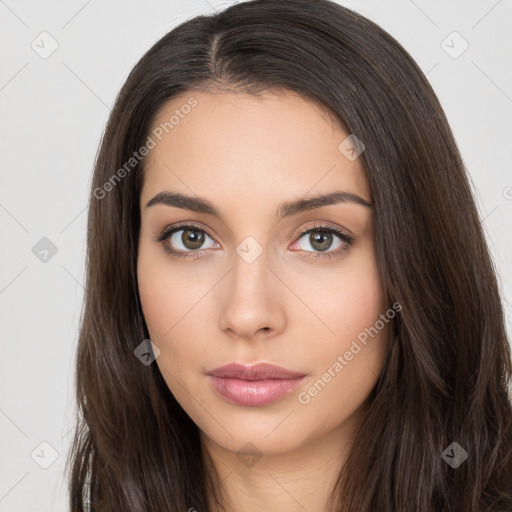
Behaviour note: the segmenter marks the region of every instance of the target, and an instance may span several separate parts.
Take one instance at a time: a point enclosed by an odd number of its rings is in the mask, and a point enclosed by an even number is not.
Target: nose
[[[234,339],[252,340],[261,336],[270,337],[284,331],[286,320],[284,302],[286,289],[269,266],[264,252],[254,261],[249,263],[237,255],[234,261],[234,266],[223,281],[221,297],[221,309],[219,317],[219,327]]]

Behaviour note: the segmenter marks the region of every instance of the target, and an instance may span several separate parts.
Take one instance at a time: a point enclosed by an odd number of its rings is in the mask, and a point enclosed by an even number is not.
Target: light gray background
[[[147,49],[177,24],[196,15],[223,8],[234,2],[195,0],[138,1],[90,0],[56,1],[0,0],[1,39],[0,76],[0,151],[1,159],[0,218],[1,233],[0,270],[1,351],[0,366],[0,511],[67,511],[66,479],[63,470],[74,422],[74,355],[83,296],[86,220],[86,210],[93,162],[110,107],[132,67]],[[444,108],[473,181],[481,217],[500,277],[509,331],[512,293],[512,229],[511,117],[512,109],[512,4],[510,0],[451,1],[403,0],[339,1],[378,23],[404,45],[428,76]],[[42,237],[48,237],[59,251],[44,264],[31,250]],[[58,42],[58,49],[45,60],[30,45],[49,48],[51,40],[38,37],[45,30]],[[445,50],[456,52],[463,47],[452,31],[457,31],[470,45],[458,58],[452,58]],[[52,449],[40,443],[49,443],[59,455],[46,470],[39,465],[52,462]]]

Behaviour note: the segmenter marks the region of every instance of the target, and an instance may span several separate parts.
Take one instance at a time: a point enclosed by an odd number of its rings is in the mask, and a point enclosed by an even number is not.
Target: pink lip
[[[237,405],[258,406],[269,404],[289,393],[303,381],[305,374],[287,370],[279,366],[267,363],[261,363],[249,366],[237,363],[232,363],[218,368],[207,373],[212,385],[219,395],[228,401]]]

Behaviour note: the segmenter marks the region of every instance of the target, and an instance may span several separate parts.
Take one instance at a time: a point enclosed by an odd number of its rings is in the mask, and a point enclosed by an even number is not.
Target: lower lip
[[[297,378],[283,379],[270,379],[250,381],[233,378],[225,378],[208,375],[213,386],[219,395],[229,402],[234,404],[246,406],[260,406],[272,403],[278,400],[292,391],[304,380],[305,376]]]

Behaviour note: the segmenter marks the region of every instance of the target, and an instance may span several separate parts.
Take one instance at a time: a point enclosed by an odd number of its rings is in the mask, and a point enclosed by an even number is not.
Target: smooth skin
[[[161,350],[156,362],[172,394],[199,428],[202,445],[212,456],[229,500],[229,511],[325,512],[325,503],[365,413],[364,403],[379,377],[389,342],[388,323],[314,396],[305,404],[298,400],[349,349],[356,337],[388,310],[376,263],[372,208],[352,202],[340,202],[278,218],[278,209],[283,203],[341,191],[355,194],[371,204],[371,191],[359,157],[352,162],[338,147],[348,135],[325,111],[312,102],[290,92],[266,92],[258,97],[240,92],[193,92],[171,99],[160,110],[153,127],[165,122],[193,96],[198,104],[156,143],[146,158],[146,172],[140,199],[141,225],[138,255],[138,286],[145,320],[153,343]],[[272,404],[254,407],[235,405],[218,396],[205,372],[231,362],[251,364],[262,360],[308,375],[300,387]],[[221,217],[165,204],[146,205],[154,196],[165,191],[206,199],[217,208]],[[301,231],[314,227],[316,223],[326,224],[354,237],[352,245],[322,228],[302,236]],[[250,264],[236,250],[250,236],[250,251],[263,250]],[[179,227],[163,241],[156,240],[167,227],[184,222],[195,227]],[[187,258],[174,256],[165,247],[186,253]],[[210,511],[218,511],[210,496]]]

